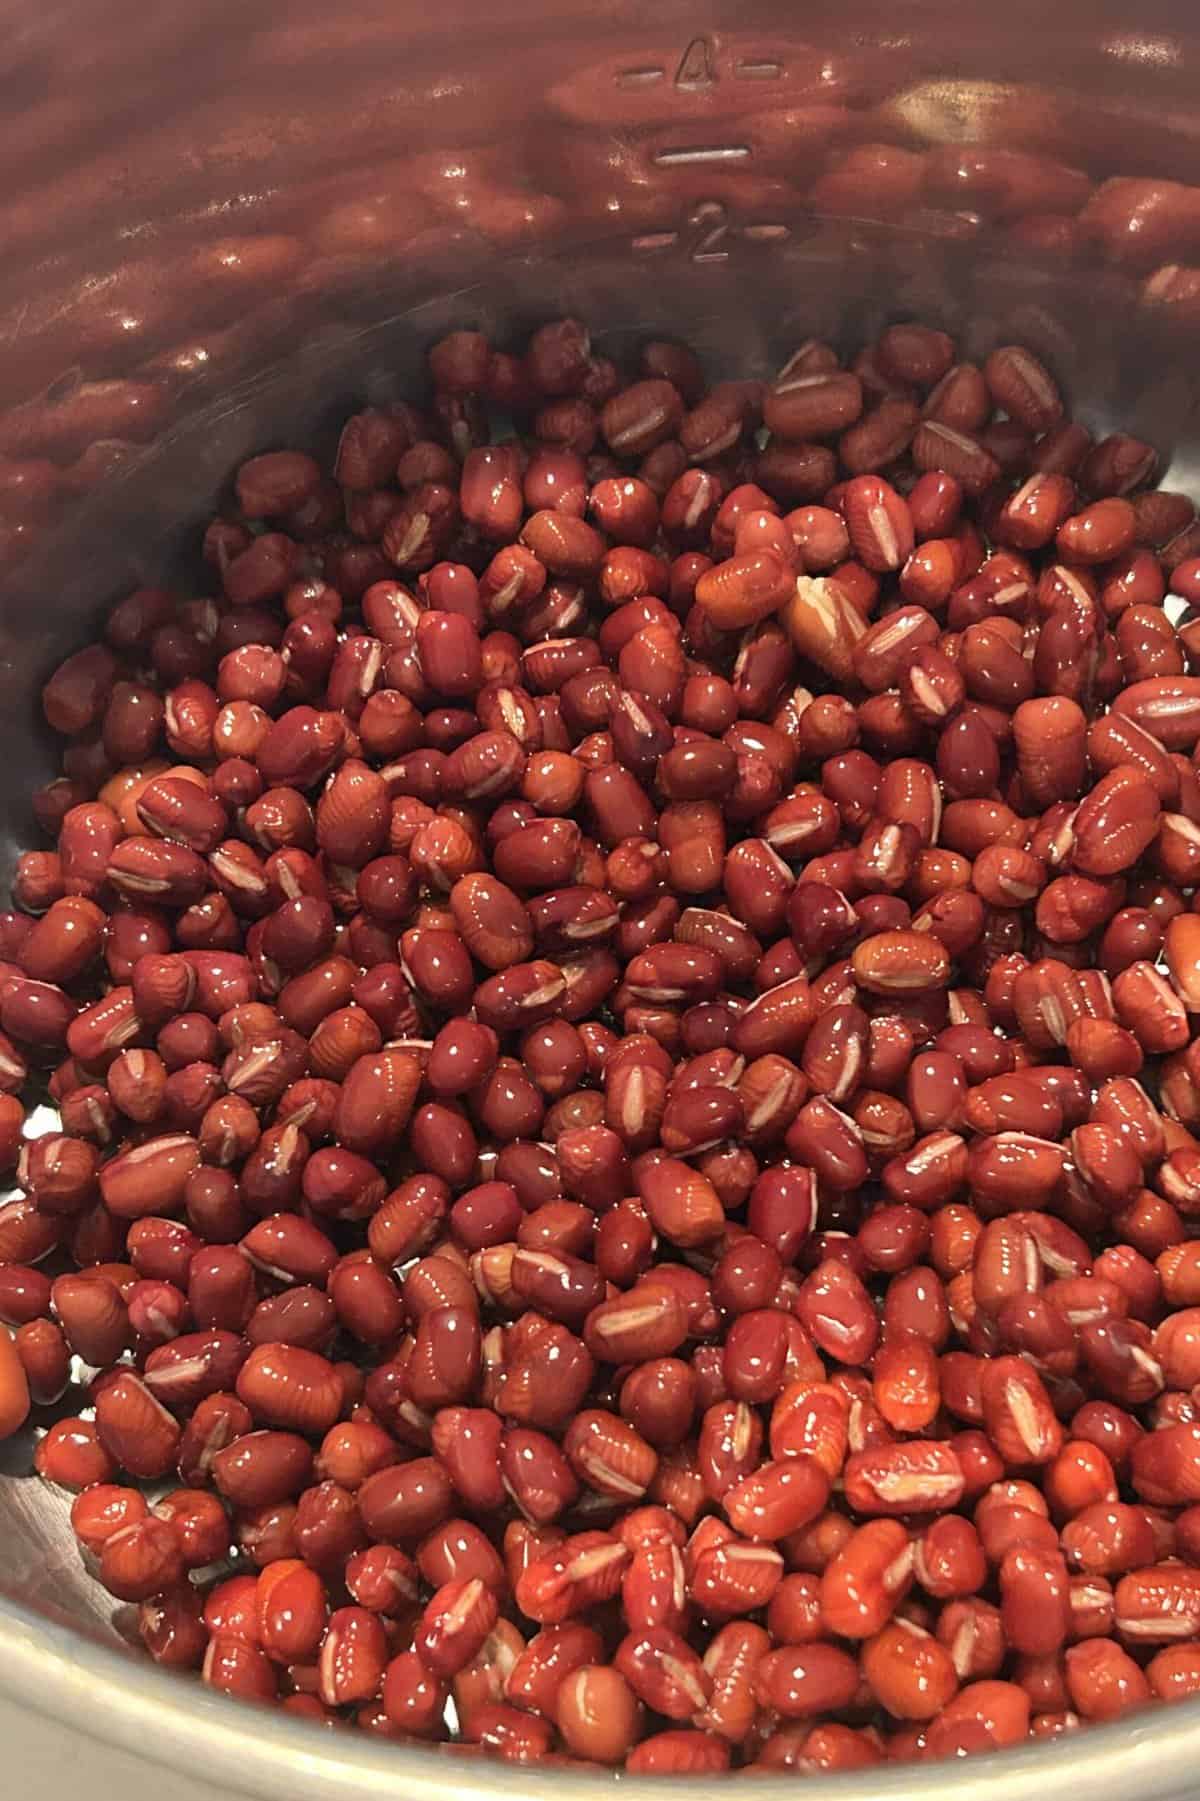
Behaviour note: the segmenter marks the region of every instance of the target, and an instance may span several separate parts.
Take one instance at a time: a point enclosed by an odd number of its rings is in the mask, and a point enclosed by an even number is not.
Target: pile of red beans
[[[0,1220],[0,1433],[41,1421],[36,1470],[70,1491],[81,1550],[157,1661],[307,1719],[524,1760],[566,1759],[641,1771],[836,1770],[1006,1746],[1200,1691],[1200,1109],[1200,619],[1200,533],[1186,497],[1154,490],[1155,450],[1121,433],[1093,442],[1031,351],[1000,346],[976,367],[940,331],[901,323],[845,365],[827,344],[805,343],[773,382],[706,382],[687,348],[650,342],[626,374],[562,319],[514,356],[463,330],[432,347],[428,404],[374,406],[346,422],[331,473],[292,449],[252,458],[204,536],[205,598],[141,588],[46,683],[44,713],[67,747],[35,810],[56,848],[23,854],[0,930],[0,1160],[20,1184]],[[26,1111],[49,1093],[62,1129],[26,1136]]]

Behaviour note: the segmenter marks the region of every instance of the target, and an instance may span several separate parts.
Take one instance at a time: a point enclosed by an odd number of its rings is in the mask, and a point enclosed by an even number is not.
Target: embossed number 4
[[[695,89],[713,85],[719,80],[714,66],[712,41],[707,37],[699,35],[689,43],[683,54],[674,78],[674,85],[681,89]]]

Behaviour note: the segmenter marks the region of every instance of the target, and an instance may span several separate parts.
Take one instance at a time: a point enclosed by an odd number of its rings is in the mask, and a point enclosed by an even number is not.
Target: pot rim
[[[0,1691],[52,1722],[66,1722],[79,1733],[263,1801],[294,1801],[302,1780],[304,1801],[370,1801],[402,1792],[408,1801],[442,1801],[448,1784],[463,1801],[503,1801],[528,1796],[536,1776],[530,1767],[475,1759],[372,1739],[366,1734],[335,1733],[267,1708],[254,1708],[216,1693],[191,1675],[177,1676],[45,1618],[18,1602],[0,1598]],[[944,1777],[959,1801],[1045,1801],[1047,1782],[1067,1777],[1094,1801],[1162,1801],[1194,1792],[1200,1760],[1200,1698],[1131,1713],[1123,1719],[1008,1750],[973,1756]],[[931,1765],[913,1762],[803,1779],[809,1801],[842,1801],[866,1793],[881,1801],[929,1801]],[[618,1783],[632,1801],[653,1801],[663,1778],[555,1768],[552,1777],[556,1801],[600,1801]],[[795,1771],[758,1778],[767,1796],[795,1794]],[[727,1776],[688,1779],[696,1796],[715,1801]]]

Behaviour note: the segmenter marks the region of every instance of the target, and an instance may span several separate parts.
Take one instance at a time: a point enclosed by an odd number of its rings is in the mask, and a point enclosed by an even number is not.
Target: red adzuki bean
[[[845,367],[828,344],[802,344],[771,383],[706,381],[686,347],[656,341],[624,372],[569,318],[542,326],[519,356],[464,328],[429,347],[426,404],[369,408],[347,421],[332,468],[286,447],[244,462],[204,542],[214,600],[139,589],[45,683],[42,709],[65,754],[35,810],[56,844],[19,857],[0,961],[0,1164],[20,1191],[0,1207],[0,1437],[74,1497],[73,1530],[154,1657],[232,1693],[395,1737],[441,1740],[452,1699],[462,1742],[518,1763],[557,1755],[632,1771],[835,1770],[1006,1745],[1200,1690],[1200,1032],[1200,677],[1196,665],[1200,594],[1190,502],[1151,491],[1155,448],[1118,432],[1093,445],[1039,357],[1002,344],[977,368],[941,330],[899,321]],[[1083,177],[1027,159],[971,186],[1035,185],[1042,214],[1104,238],[1119,196],[1085,203]],[[860,175],[915,204],[918,154],[882,148]],[[925,189],[971,195],[935,149]],[[47,1087],[62,1129],[24,1137]]]

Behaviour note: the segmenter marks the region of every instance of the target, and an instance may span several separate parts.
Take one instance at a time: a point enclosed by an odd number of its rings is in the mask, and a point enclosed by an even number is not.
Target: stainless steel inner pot
[[[501,344],[565,310],[588,319],[603,350],[670,334],[695,342],[715,373],[768,374],[805,335],[855,342],[893,319],[920,316],[958,333],[968,355],[1019,339],[1045,355],[1090,427],[1126,426],[1160,446],[1169,485],[1199,494],[1197,403],[1200,289],[1200,15],[1183,0],[874,4],[869,0],[706,0],[492,8],[459,0],[425,8],[364,0],[142,5],[64,0],[57,7],[5,7],[0,69],[6,178],[0,209],[0,833],[6,874],[17,846],[36,841],[26,796],[52,767],[35,694],[57,657],[87,638],[107,601],[147,579],[201,584],[197,530],[243,455],[277,444],[326,442],[353,405],[406,392],[433,337],[455,324],[481,325]],[[32,1432],[0,1449],[0,1717],[5,1746],[34,1742],[40,1772],[13,1781],[13,1793],[53,1795],[80,1781],[90,1795],[297,1798],[523,1794],[544,1786],[582,1801],[615,1779],[570,1771],[528,1771],[316,1729],[228,1701],[129,1655],[127,1620],[82,1569],[67,1522],[68,1500],[31,1476]],[[934,1782],[971,1801],[1042,1801],[1048,1785],[1069,1782],[1098,1801],[1183,1797],[1200,1768],[1200,1701],[1002,1755],[808,1781],[808,1793],[918,1801]]]

